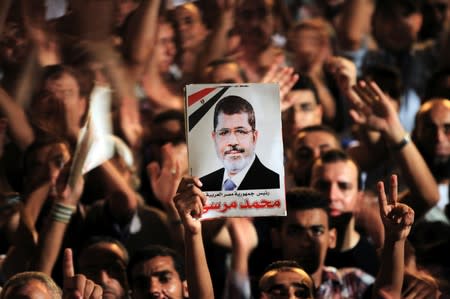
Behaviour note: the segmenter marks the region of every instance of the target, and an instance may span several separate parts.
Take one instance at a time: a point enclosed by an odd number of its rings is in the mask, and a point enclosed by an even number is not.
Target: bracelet
[[[68,224],[70,221],[71,217],[75,212],[77,207],[73,206],[64,204],[57,202],[52,207],[50,215],[52,220],[63,223]]]
[[[403,137],[400,142],[392,146],[391,147],[392,150],[397,151],[401,150],[403,148],[409,143],[411,142],[411,138],[409,134],[407,132]]]

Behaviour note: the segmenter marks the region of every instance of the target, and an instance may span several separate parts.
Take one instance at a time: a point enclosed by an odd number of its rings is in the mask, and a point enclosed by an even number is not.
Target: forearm
[[[374,286],[374,298],[379,298],[380,291],[383,291],[391,295],[391,298],[401,298],[401,291],[403,283],[404,271],[404,254],[405,240],[392,240],[387,237],[384,243],[381,260],[380,268]]]
[[[187,229],[185,233],[186,261],[187,277],[190,297],[200,299],[214,299],[214,294],[212,282],[207,263],[204,249],[202,236],[200,232],[193,234]]]
[[[361,48],[363,40],[370,33],[370,24],[373,11],[374,5],[372,0],[350,0],[345,3],[342,16],[341,21],[337,30],[337,35],[338,37],[340,50],[347,51],[354,51]]]
[[[410,201],[404,202],[413,208],[416,212],[418,214],[427,210],[436,205],[439,200],[439,193],[437,184],[427,165],[422,156],[413,142],[409,141],[400,149],[395,149],[395,146],[402,142],[402,138],[407,135],[403,129],[397,129],[395,132],[386,137],[389,146],[394,147],[392,151],[395,160],[398,161],[405,179],[410,189],[413,196],[409,196]]]
[[[34,140],[34,133],[23,108],[17,103],[0,87],[0,108],[1,112],[5,115],[8,120],[8,126],[10,134],[14,141],[19,147],[23,152]]]
[[[334,97],[332,95],[328,89],[328,88],[321,78],[317,76],[311,76],[311,78],[314,84],[315,85],[319,96],[323,111],[323,117],[328,120],[331,121],[335,118],[336,110],[336,105]]]
[[[158,13],[161,1],[162,0],[144,0],[137,9],[135,15],[133,16],[127,31],[128,33],[129,39],[125,41],[125,48],[128,53],[126,54],[130,59],[133,64],[144,64],[153,50],[155,44],[158,25]]]
[[[101,182],[105,184],[106,188],[109,192],[110,196],[108,198],[110,210],[113,216],[117,219],[126,219],[136,211],[138,204],[136,195],[134,191],[128,183],[113,164],[109,160],[99,167],[102,178]]]
[[[227,52],[227,48],[228,34],[232,28],[234,24],[233,25],[234,15],[233,17],[234,12],[230,11],[225,11],[221,13],[219,18],[213,30],[209,35],[205,43],[205,50],[200,52],[199,57],[200,55],[201,59],[196,59],[196,73],[201,75],[203,71],[209,63],[215,60],[220,59],[226,56]]]

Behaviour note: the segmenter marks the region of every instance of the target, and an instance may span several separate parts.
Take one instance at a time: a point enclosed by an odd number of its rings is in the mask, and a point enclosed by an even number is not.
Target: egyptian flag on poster
[[[208,199],[208,204],[204,206],[204,212],[202,219],[229,217],[281,216],[286,214],[285,205],[285,197],[283,152],[279,88],[277,84],[249,84],[193,84],[185,86],[185,103],[186,137],[188,150],[189,170],[190,175],[200,178],[203,184],[202,190]],[[224,128],[214,128],[214,122],[220,127],[223,120],[220,111],[216,117],[215,112],[217,104],[237,97],[247,101],[253,114],[254,126],[250,125],[250,120],[236,119],[232,121],[229,117]],[[237,183],[230,189],[224,185],[223,181],[230,179],[232,175]],[[228,137],[219,137],[217,131],[228,131],[232,132]],[[239,166],[229,166],[230,154]],[[228,174],[229,169],[239,169],[232,174]],[[240,151],[241,154],[229,153],[232,151]],[[231,140],[236,140],[233,146]]]

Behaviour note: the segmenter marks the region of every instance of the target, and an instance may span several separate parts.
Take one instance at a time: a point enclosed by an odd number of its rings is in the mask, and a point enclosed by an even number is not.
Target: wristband
[[[69,205],[56,202],[52,207],[50,215],[52,220],[63,223],[68,224],[70,221],[71,217],[75,212],[77,207]]]
[[[407,132],[403,137],[400,142],[392,146],[391,147],[392,150],[397,151],[401,150],[403,148],[409,143],[411,142],[411,138],[409,134]]]

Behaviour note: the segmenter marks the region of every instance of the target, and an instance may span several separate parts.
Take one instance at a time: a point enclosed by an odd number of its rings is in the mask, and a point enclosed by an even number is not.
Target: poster
[[[286,216],[283,156],[279,86],[275,84],[192,84],[185,87],[186,124],[190,175],[199,177],[203,184],[202,191],[206,194],[208,201],[204,208],[203,219],[226,217]]]

